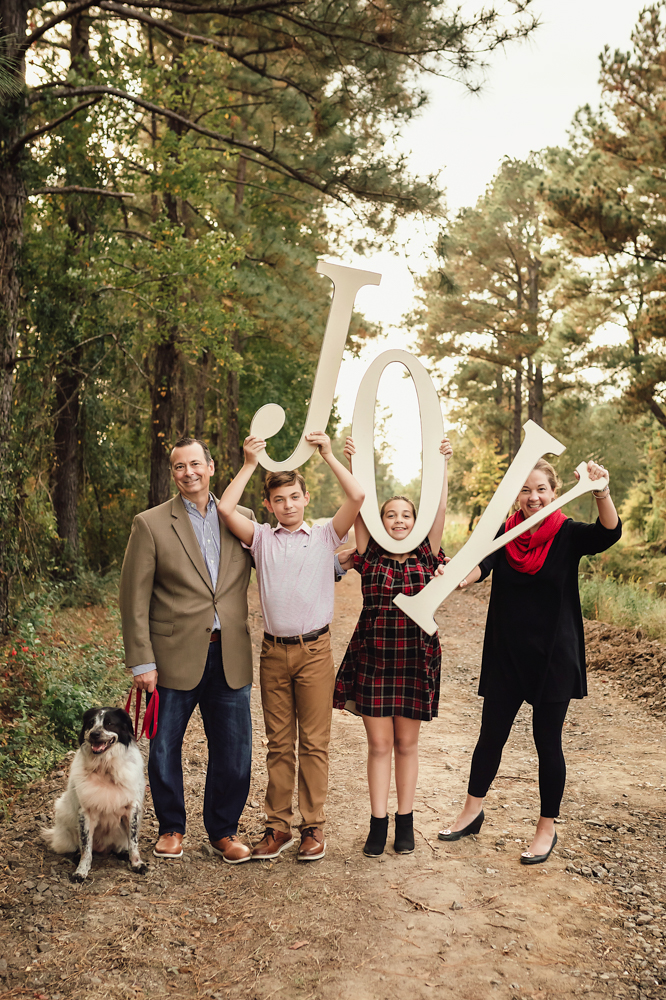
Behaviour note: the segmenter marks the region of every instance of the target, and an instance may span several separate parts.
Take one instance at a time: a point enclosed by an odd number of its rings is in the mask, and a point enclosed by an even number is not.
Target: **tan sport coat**
[[[226,680],[231,688],[237,689],[252,682],[252,652],[248,623],[247,591],[251,568],[251,555],[228,530],[224,524],[220,522],[220,565],[215,592],[185,505],[179,495],[161,505],[135,516],[121,572],[119,601],[121,613],[126,667],[156,662],[159,685],[178,690],[191,690],[199,683],[205,668],[215,609],[221,622],[221,651]],[[239,512],[255,521],[253,511],[238,506]]]

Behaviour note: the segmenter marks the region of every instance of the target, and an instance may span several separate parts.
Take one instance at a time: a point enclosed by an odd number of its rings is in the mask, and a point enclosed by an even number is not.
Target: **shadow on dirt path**
[[[362,856],[369,815],[365,773],[365,738],[359,718],[334,712],[326,859],[298,865],[293,847],[273,862],[227,866],[207,852],[201,817],[206,748],[199,716],[191,723],[183,749],[190,820],[182,862],[157,862],[152,856],[155,823],[149,801],[142,837],[142,854],[152,862],[147,877],[135,877],[118,859],[95,859],[90,881],[78,888],[67,880],[74,862],[51,853],[37,836],[66,780],[66,765],[29,791],[3,831],[0,849],[0,981],[8,998],[58,998],[203,997],[267,1000],[387,1000],[398,997],[467,1000],[579,997],[664,997],[666,872],[664,809],[666,765],[662,722],[627,697],[616,672],[611,680],[594,671],[589,699],[573,703],[564,732],[569,774],[556,848],[547,864],[526,869],[518,864],[539,810],[536,765],[529,712],[522,709],[486,807],[486,821],[479,835],[453,844],[438,843],[436,831],[454,817],[463,798],[482,706],[476,690],[488,588],[453,595],[438,616],[444,654],[440,717],[422,728],[420,779],[415,810],[418,846],[413,856],[396,856],[390,847],[379,861]],[[257,688],[253,692],[254,741],[253,784],[240,831],[252,841],[262,832],[265,740]],[[360,609],[360,578],[352,573],[336,587],[335,652],[339,664]],[[251,592],[253,639],[258,651],[261,623],[255,589]]]

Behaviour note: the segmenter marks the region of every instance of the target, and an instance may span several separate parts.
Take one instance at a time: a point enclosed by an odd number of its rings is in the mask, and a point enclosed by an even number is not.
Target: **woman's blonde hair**
[[[407,503],[411,506],[414,518],[416,519],[417,514],[415,506],[411,499],[403,495],[394,495],[385,500],[380,509],[380,517],[383,518],[386,507],[391,502],[395,500],[401,500]]]
[[[539,471],[545,474],[551,488],[555,493],[561,488],[562,483],[554,467],[546,460],[542,458],[537,462],[532,471]]]

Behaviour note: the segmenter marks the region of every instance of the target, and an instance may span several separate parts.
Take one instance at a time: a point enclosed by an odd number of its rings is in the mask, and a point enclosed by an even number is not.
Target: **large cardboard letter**
[[[578,484],[566,493],[499,538],[494,538],[509,509],[539,458],[548,452],[559,456],[566,447],[531,420],[524,425],[525,436],[519,451],[481,517],[471,537],[445,568],[444,574],[431,580],[424,589],[414,596],[398,595],[393,602],[429,634],[434,634],[437,628],[434,618],[435,611],[460,583],[483,559],[544,519],[565,504],[589,491],[603,489],[609,481],[604,478],[593,481],[588,478],[586,462],[577,467],[580,478]]]
[[[427,535],[434,521],[442,490],[445,461],[438,448],[444,433],[439,398],[427,370],[413,355],[401,350],[389,350],[381,354],[372,362],[359,387],[354,410],[352,432],[356,448],[356,455],[353,462],[353,474],[365,491],[365,499],[361,512],[365,524],[375,541],[388,552],[400,554],[414,550]],[[414,382],[420,410],[423,465],[421,497],[417,519],[410,535],[401,540],[392,539],[384,527],[379,514],[376,490],[374,454],[374,413],[378,384],[384,369],[392,362],[402,363],[408,370]]]
[[[314,431],[325,431],[333,403],[336,384],[356,295],[360,288],[368,284],[379,285],[381,274],[319,261],[317,271],[328,276],[334,283],[333,297],[312,390],[306,421],[299,443],[293,453],[283,462],[272,461],[265,449],[259,454],[259,462],[266,470],[275,472],[291,470],[304,464],[316,449],[305,441],[305,435]],[[249,434],[268,439],[278,433],[284,424],[286,416],[282,407],[277,404],[269,403],[261,407],[254,415]]]

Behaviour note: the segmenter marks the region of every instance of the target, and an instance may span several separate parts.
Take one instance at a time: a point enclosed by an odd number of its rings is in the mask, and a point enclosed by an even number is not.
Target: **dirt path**
[[[51,814],[53,799],[65,783],[65,768],[30,790],[3,831],[0,854],[0,984],[6,997],[47,998],[205,997],[262,1000],[388,1000],[395,997],[483,1000],[489,998],[663,997],[666,978],[666,827],[663,822],[666,767],[662,722],[624,695],[619,678],[591,674],[591,697],[572,706],[565,731],[569,776],[556,848],[548,864],[526,869],[517,862],[539,810],[535,755],[527,712],[521,712],[486,807],[487,820],[479,836],[448,845],[437,841],[437,830],[454,816],[462,799],[482,705],[475,692],[488,593],[486,589],[453,596],[439,616],[444,666],[440,718],[423,728],[420,781],[415,811],[418,834],[416,854],[397,858],[389,848],[381,860],[365,859],[361,852],[369,816],[365,774],[365,743],[361,721],[347,714],[334,713],[327,857],[321,862],[299,866],[292,848],[274,862],[229,867],[207,854],[200,816],[205,765],[205,745],[199,717],[189,730],[185,749],[190,823],[183,862],[156,862],[152,857],[154,819],[149,807],[142,838],[143,855],[153,863],[146,878],[133,877],[121,861],[95,859],[91,881],[78,888],[68,882],[72,859],[53,856],[38,839],[38,828]],[[251,797],[242,819],[242,831],[253,841],[263,828],[264,737],[257,689],[253,693],[255,754]],[[352,573],[337,586],[335,641],[337,663],[353,628],[360,604],[359,577]],[[253,593],[254,640],[258,642],[262,622]]]

